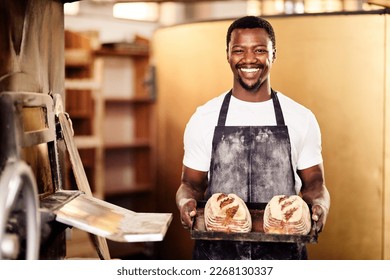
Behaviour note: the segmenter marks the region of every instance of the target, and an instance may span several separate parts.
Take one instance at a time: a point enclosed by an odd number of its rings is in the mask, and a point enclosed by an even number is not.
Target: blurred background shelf
[[[66,74],[65,85],[66,91],[65,104],[65,111],[70,115],[75,135],[75,141],[94,196],[136,212],[156,212],[156,207],[154,191],[156,187],[155,154],[155,101],[148,85],[148,79],[150,75],[149,58],[149,42],[141,37],[136,36],[134,43],[125,45],[121,44],[99,44],[99,33],[93,31],[87,32],[75,32],[66,30],[65,35],[66,41],[65,56]],[[94,257],[93,247],[87,234],[74,230],[73,234],[69,235],[68,257],[81,256]],[[112,257],[131,258],[130,255],[150,255],[154,247],[147,243],[125,244],[120,245],[113,242],[108,242]],[[67,188],[75,189],[75,181],[71,169],[67,168]],[[86,251],[83,255],[80,251]]]

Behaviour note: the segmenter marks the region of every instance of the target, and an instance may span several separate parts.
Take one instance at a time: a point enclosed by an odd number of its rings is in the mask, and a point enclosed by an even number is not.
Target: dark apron
[[[231,91],[225,96],[214,133],[211,159],[209,185],[206,195],[207,200],[213,193],[234,193],[247,202],[266,203],[275,195],[292,195],[297,194],[294,187],[295,182],[291,159],[291,146],[287,127],[284,122],[282,111],[276,93],[272,90],[271,95],[273,102],[277,125],[273,126],[225,126],[231,95]],[[288,243],[264,242],[220,241],[196,240],[193,259],[307,259],[306,247],[302,244]]]

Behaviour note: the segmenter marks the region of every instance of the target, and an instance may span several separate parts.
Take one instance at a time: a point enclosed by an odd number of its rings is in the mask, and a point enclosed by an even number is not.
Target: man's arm
[[[192,227],[192,219],[196,214],[196,202],[203,199],[205,191],[207,187],[207,172],[199,171],[183,166],[181,184],[176,194],[176,203],[180,213],[181,222],[184,228],[188,229]]]
[[[308,204],[312,205],[312,219],[317,222],[317,231],[320,232],[322,231],[325,225],[330,206],[330,195],[325,185],[323,165],[319,164],[306,169],[300,170],[298,172],[303,184],[301,190],[302,197]]]

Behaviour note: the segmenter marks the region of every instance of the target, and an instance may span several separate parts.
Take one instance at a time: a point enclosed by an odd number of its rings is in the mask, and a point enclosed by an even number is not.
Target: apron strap
[[[225,126],[227,115],[228,110],[230,101],[232,94],[232,90],[230,90],[228,94],[225,95],[224,100],[221,107],[219,115],[218,124],[218,126]]]
[[[284,126],[285,124],[283,115],[282,111],[277,95],[276,91],[274,91],[271,87],[271,96],[273,101],[275,114],[276,120],[277,125],[280,126]]]
[[[284,126],[285,124],[283,115],[282,111],[277,95],[276,91],[274,91],[271,87],[271,95],[273,102],[275,114],[276,122],[278,126]],[[225,126],[229,105],[232,94],[232,90],[231,90],[225,95],[220,111],[218,121],[218,126]]]

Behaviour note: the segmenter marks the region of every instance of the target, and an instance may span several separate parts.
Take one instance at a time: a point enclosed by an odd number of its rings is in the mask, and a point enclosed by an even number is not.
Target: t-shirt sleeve
[[[184,151],[183,164],[188,167],[196,170],[208,172],[210,163],[210,151],[208,151],[207,146],[205,142],[206,137],[206,133],[201,116],[200,117],[197,111],[190,119],[186,126],[184,134]]]
[[[319,125],[313,113],[310,112],[307,122],[307,129],[305,134],[303,138],[302,147],[298,157],[297,168],[300,170],[308,168],[318,164],[322,163],[323,160],[322,155],[322,149],[321,134]]]

